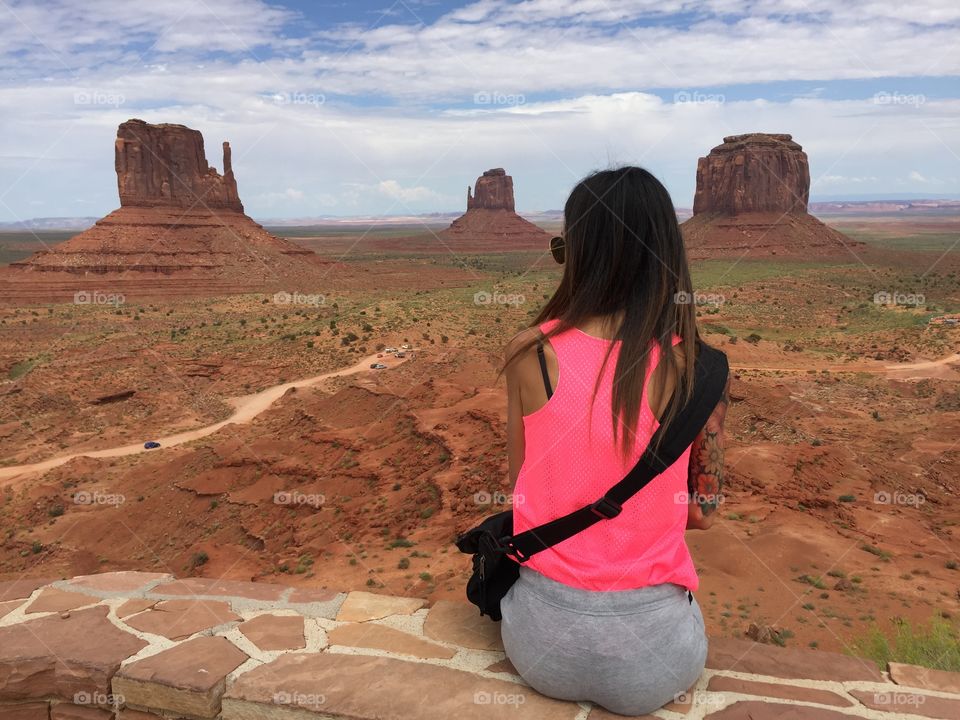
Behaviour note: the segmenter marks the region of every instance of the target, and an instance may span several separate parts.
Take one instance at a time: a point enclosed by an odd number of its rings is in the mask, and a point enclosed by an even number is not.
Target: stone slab
[[[132,571],[118,571],[105,573],[74,577],[69,581],[70,585],[101,592],[131,593],[142,590],[154,582],[172,580],[173,576],[168,573],[159,573]]]
[[[279,601],[287,587],[281,585],[209,578],[185,578],[156,586],[151,590],[151,594],[188,596],[221,596],[238,597],[250,600],[263,601]]]
[[[24,600],[20,599],[3,602],[0,602],[0,619],[1,619],[19,607],[24,604]]]
[[[48,720],[49,716],[49,712],[48,703],[45,702],[41,703],[28,703],[13,705],[0,705],[0,717],[4,720]]]
[[[589,714],[587,720],[624,720],[625,716],[616,714],[599,707],[594,707]],[[640,716],[632,716],[630,720],[660,720],[657,716],[651,715],[644,715]]]
[[[519,673],[508,658],[504,658],[504,659],[490,665],[485,668],[486,671],[498,673],[507,673],[519,676]]]
[[[913,665],[889,662],[888,669],[891,679],[899,685],[960,694],[960,673],[933,669]]]
[[[871,709],[894,713],[912,714],[942,720],[957,720],[960,716],[960,698],[944,698],[912,692],[905,688],[898,687],[885,691],[874,691],[850,690],[850,694],[858,699],[862,704]]]
[[[140,631],[160,635],[174,640],[186,638],[198,632],[226,623],[241,620],[240,616],[234,613],[226,602],[215,600],[176,599],[160,601],[152,608],[126,619],[124,623]]]
[[[848,720],[853,716],[836,711],[808,706],[758,701],[738,701],[724,708],[704,715],[705,720]]]
[[[805,687],[794,685],[746,680],[715,675],[710,680],[707,687],[707,691],[721,693],[728,692],[809,702],[840,707],[848,707],[854,704],[849,699],[828,690]]]
[[[268,651],[275,651],[301,649],[306,647],[304,632],[304,619],[300,616],[281,616],[269,614],[260,615],[240,624],[238,628],[249,640],[261,650]]]
[[[207,718],[216,717],[220,710],[220,703],[225,687],[226,676],[247,660],[248,656],[223,637],[203,636],[181,643],[169,649],[126,665],[117,674],[113,681],[114,692],[124,697],[126,704],[136,707]]]
[[[75,693],[110,694],[110,681],[123,661],[143,648],[146,642],[118,628],[107,619],[108,607],[99,606],[73,612],[67,620],[53,614],[0,629],[0,702],[44,697],[53,697],[72,701]]]
[[[51,708],[50,715],[50,720],[113,720],[113,712],[99,708],[79,705],[71,703],[58,703]]]
[[[287,600],[288,603],[304,604],[321,603],[326,603],[336,599],[340,593],[332,590],[317,588],[294,588]]]
[[[51,579],[43,579],[24,578],[16,580],[0,582],[0,601],[5,601],[17,599],[27,599],[36,589],[55,581]]]
[[[795,648],[783,648],[756,643],[748,640],[725,638],[710,638],[706,667],[715,670],[726,670],[785,678],[834,681],[849,681],[858,680],[883,682],[882,675],[872,661],[836,653]]]
[[[440,599],[429,611],[424,626],[424,634],[432,639],[474,649],[503,651],[499,624],[480,614],[475,606],[465,603]]]
[[[155,600],[141,599],[130,599],[125,602],[118,608],[116,613],[118,617],[122,619],[132,615],[154,607],[159,601]]]
[[[450,659],[455,655],[455,651],[440,645],[393,628],[373,623],[352,623],[337,627],[327,632],[329,644],[376,649],[423,658]]]
[[[526,687],[505,681],[480,678],[474,674],[429,664],[379,657],[348,655],[325,652],[317,654],[289,654],[241,675],[223,697],[223,720],[278,720],[282,718],[334,717],[355,720],[502,720],[574,720],[579,712],[579,705],[549,699]]]
[[[379,619],[393,615],[409,615],[422,607],[426,602],[421,599],[382,595],[361,591],[353,591],[348,594],[337,615],[336,620],[346,622],[363,622]]]
[[[86,594],[68,591],[53,587],[46,587],[40,593],[25,609],[26,614],[45,612],[61,612],[99,603],[100,599]]]

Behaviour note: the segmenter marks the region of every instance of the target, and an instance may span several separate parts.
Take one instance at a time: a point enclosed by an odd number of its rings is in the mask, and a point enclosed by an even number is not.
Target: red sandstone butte
[[[87,281],[100,291],[106,288],[122,294],[183,294],[226,293],[268,286],[286,289],[312,285],[322,277],[330,264],[299,245],[271,234],[244,213],[233,169],[229,143],[223,142],[223,176],[207,163],[201,132],[179,124],[152,124],[133,118],[119,125],[114,150],[120,206],[87,230],[58,245],[14,264],[0,279],[0,296],[57,296],[64,287],[72,294],[85,289]]]
[[[228,141],[223,143],[223,176],[207,164],[203,138],[199,131],[177,124],[150,124],[138,119],[131,119],[119,125],[115,148],[115,162],[121,206],[192,208],[198,206],[243,212],[232,168],[231,151]]]
[[[453,222],[450,227],[440,232],[438,237],[447,247],[467,248],[478,250],[488,247],[520,249],[546,249],[550,235],[540,228],[516,214],[515,207],[513,179],[501,168],[496,168],[484,172],[477,180],[473,192],[468,186],[467,195],[467,212]]]
[[[728,255],[745,256],[811,256],[845,255],[862,245],[827,226],[808,213],[810,174],[807,155],[790,134],[752,133],[727,137],[698,162],[694,215],[681,226],[690,257],[696,259]]]
[[[471,193],[471,189],[468,185],[467,194],[467,209],[487,209],[496,210],[500,209],[515,212],[515,206],[512,177],[507,175],[504,169],[496,168],[484,172],[477,180],[475,186],[475,193]]]

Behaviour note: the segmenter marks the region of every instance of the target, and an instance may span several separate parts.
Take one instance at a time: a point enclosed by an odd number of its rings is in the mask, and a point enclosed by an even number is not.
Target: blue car
[[[154,441],[149,441],[144,443],[144,448],[149,450],[150,449],[155,449],[161,447],[161,443]]]

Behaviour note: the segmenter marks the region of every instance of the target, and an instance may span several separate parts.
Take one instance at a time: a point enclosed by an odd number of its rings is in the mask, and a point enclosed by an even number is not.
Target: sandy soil
[[[363,371],[370,371],[370,364],[375,363],[386,365],[388,369],[404,361],[393,356],[375,352],[349,368],[325,373],[306,379],[275,385],[256,393],[225,400],[233,409],[233,413],[225,420],[199,428],[174,434],[153,438],[162,448],[173,447],[209,436],[230,424],[247,424],[289,391],[313,386],[333,377],[345,377]],[[71,453],[36,463],[0,468],[0,480],[10,480],[28,474],[42,472],[62,465],[78,457],[95,458],[114,458],[149,452],[142,443],[91,451]]]
[[[0,493],[0,577],[61,576],[122,568],[391,592],[431,598],[461,597],[469,563],[451,544],[456,534],[508,503],[503,386],[496,379],[500,350],[552,290],[558,271],[529,253],[460,257],[382,258],[371,250],[322,304],[277,306],[265,295],[133,301],[119,308],[28,304],[0,309],[0,473],[9,477]],[[959,266],[948,257],[925,275],[938,254],[897,256],[895,263],[871,265],[703,264],[693,268],[699,289],[724,295],[725,303],[701,308],[700,325],[708,341],[726,351],[734,368],[725,500],[712,530],[688,534],[701,579],[700,597],[711,633],[740,636],[752,622],[789,630],[789,643],[842,650],[874,623],[888,630],[899,617],[926,621],[935,610],[960,613],[957,527],[960,522],[960,331],[926,326],[925,317],[960,307]],[[922,291],[936,308],[877,308],[869,299],[880,290]],[[365,371],[380,346],[417,345],[418,353],[387,371]],[[482,292],[524,298],[514,304],[477,303]],[[53,459],[63,464],[26,475],[13,468]],[[160,438],[163,450],[139,453],[144,440]],[[102,457],[93,454],[113,448],[139,452]]]

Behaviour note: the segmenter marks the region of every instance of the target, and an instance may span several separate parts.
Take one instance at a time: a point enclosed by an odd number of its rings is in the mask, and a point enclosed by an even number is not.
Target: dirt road
[[[308,378],[276,385],[254,394],[226,399],[235,410],[227,419],[210,425],[159,438],[145,438],[145,440],[155,440],[161,444],[161,449],[179,445],[211,435],[227,425],[248,423],[267,409],[290,389],[309,387],[331,378],[351,375],[364,371],[375,372],[368,367],[375,361],[387,365],[389,370],[405,361],[389,356],[379,358],[374,353],[349,367]],[[0,468],[0,480],[5,480],[29,473],[42,472],[62,465],[77,457],[105,458],[126,456],[151,451],[144,449],[143,442],[106,449],[79,452],[55,457],[41,462]]]

